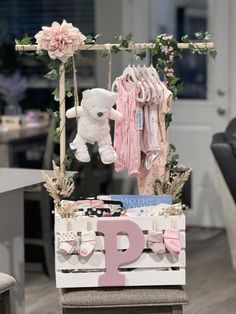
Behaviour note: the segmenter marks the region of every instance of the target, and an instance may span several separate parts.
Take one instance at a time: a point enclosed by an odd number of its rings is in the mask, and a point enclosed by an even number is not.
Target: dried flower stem
[[[64,216],[63,209],[60,205],[61,200],[66,197],[70,196],[74,190],[75,186],[74,187],[74,182],[71,176],[66,173],[63,165],[59,167],[57,166],[56,165],[54,161],[52,161],[53,165],[53,168],[55,176],[54,178],[51,177],[44,172],[43,173],[43,177],[45,182],[44,185],[47,190],[49,194],[53,199],[54,200],[55,208],[59,215]]]
[[[167,181],[161,183],[158,179],[154,184],[155,194],[160,195],[164,194],[171,195],[172,195],[173,199],[173,203],[176,203],[180,201],[180,199],[183,187],[185,183],[188,179],[191,173],[192,169],[188,169],[188,170],[180,172],[173,172],[172,170],[170,177]]]

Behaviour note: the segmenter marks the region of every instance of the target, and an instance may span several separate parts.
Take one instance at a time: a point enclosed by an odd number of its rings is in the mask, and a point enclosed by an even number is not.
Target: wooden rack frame
[[[66,136],[65,113],[65,99],[66,95],[65,90],[65,75],[64,64],[62,63],[60,67],[59,91],[60,105],[59,111],[60,113],[60,163],[62,166],[66,156]],[[78,50],[90,50],[90,51],[107,49],[108,50],[113,46],[117,47],[121,50],[127,51],[127,50],[150,49],[154,47],[155,43],[137,43],[129,45],[127,48],[123,47],[120,47],[120,44],[112,44],[108,43],[106,44],[88,44],[79,46]],[[16,45],[15,47],[16,51],[23,51],[28,52],[33,51],[37,51],[37,45]],[[202,43],[194,42],[194,45],[199,48],[214,48],[214,42]],[[183,49],[189,49],[189,43],[178,43],[178,48]]]

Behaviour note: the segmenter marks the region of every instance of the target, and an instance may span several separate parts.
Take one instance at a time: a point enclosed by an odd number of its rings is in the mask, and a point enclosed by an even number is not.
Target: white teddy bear
[[[77,107],[77,111],[75,107],[67,110],[66,114],[67,118],[71,118],[78,117],[78,128],[76,136],[70,146],[72,149],[76,149],[75,157],[82,162],[90,162],[90,157],[86,143],[90,143],[93,144],[97,142],[101,159],[104,164],[109,164],[114,162],[117,156],[113,148],[110,133],[109,118],[115,120],[121,120],[122,116],[120,112],[112,108],[116,100],[117,94],[101,88],[95,88],[90,90],[86,90],[82,93],[83,97],[81,102],[81,106]]]

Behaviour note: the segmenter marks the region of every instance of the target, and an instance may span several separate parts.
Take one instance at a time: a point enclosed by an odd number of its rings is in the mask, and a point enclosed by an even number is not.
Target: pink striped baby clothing
[[[115,121],[114,144],[114,148],[117,154],[117,158],[115,162],[115,170],[119,172],[127,169],[129,175],[138,175],[140,166],[141,155],[140,150],[140,130],[137,130],[136,123],[136,112],[137,108],[140,108],[139,103],[137,100],[140,92],[140,87],[141,83],[139,81],[133,82],[128,82],[120,77],[116,79],[117,93],[118,94],[117,101],[117,109],[121,112],[123,117],[122,121]]]

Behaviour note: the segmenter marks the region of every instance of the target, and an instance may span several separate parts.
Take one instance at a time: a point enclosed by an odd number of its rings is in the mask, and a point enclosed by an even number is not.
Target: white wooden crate
[[[120,272],[125,275],[125,286],[180,285],[185,285],[185,270],[186,262],[185,249],[186,245],[185,234],[185,214],[171,218],[162,216],[158,217],[158,228],[163,231],[170,226],[174,220],[175,227],[180,230],[180,234],[181,252],[177,258],[168,253],[161,255],[156,254],[149,250],[146,245],[147,231],[152,229],[154,217],[140,217],[126,218],[136,223],[143,230],[145,239],[145,246],[143,252],[137,260],[128,264],[119,267]],[[118,217],[110,218],[88,218],[90,217],[65,218],[55,217],[55,254],[56,284],[57,288],[86,287],[99,287],[98,278],[104,273],[105,269],[104,236],[100,235],[96,235],[96,244],[94,252],[90,256],[86,258],[76,254],[68,255],[64,256],[58,253],[59,241],[59,236],[60,232],[71,231],[80,232],[86,230],[88,221],[95,231],[97,228],[97,222],[103,220],[118,220],[122,219]],[[127,249],[129,245],[128,235],[117,235],[117,250]]]

